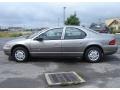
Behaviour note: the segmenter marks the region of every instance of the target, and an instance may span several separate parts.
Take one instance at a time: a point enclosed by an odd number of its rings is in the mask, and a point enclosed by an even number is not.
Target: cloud
[[[70,16],[72,14],[76,11],[78,16],[83,24],[88,24],[88,25],[93,22],[97,22],[100,17],[103,21],[104,20],[107,18],[116,17],[120,17],[120,13],[119,11],[120,7],[120,3],[85,3],[69,3],[71,2],[65,3],[46,3],[40,2],[32,3],[34,2],[28,3],[14,3],[10,2],[12,3],[0,3],[0,25],[9,26],[14,26],[12,25],[19,26],[28,26],[33,27],[50,26],[57,26],[58,24],[58,17],[60,20],[60,25],[62,25],[63,21],[63,7],[66,6],[66,17]]]

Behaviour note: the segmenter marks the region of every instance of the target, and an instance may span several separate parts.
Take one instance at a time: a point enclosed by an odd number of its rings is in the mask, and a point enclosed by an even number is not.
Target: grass
[[[32,32],[26,31],[21,31],[15,32],[17,31],[13,32],[7,31],[5,32],[0,32],[0,38],[4,38],[7,37],[5,38],[12,37],[18,37],[23,35],[27,35],[31,33]]]

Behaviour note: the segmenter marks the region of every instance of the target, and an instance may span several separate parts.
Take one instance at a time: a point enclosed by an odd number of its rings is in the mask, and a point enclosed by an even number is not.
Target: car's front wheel
[[[93,63],[99,62],[102,61],[103,57],[103,53],[101,49],[97,47],[92,47],[88,48],[85,52],[84,56],[86,61]]]
[[[11,56],[12,56],[12,59],[18,62],[24,62],[28,60],[28,55],[29,57],[27,49],[23,47],[15,47],[17,48],[13,49]]]

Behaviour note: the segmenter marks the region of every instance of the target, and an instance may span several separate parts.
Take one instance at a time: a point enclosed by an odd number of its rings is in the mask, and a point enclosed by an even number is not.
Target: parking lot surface
[[[52,59],[48,59],[34,58],[33,57],[31,61],[24,63],[18,63],[13,61],[9,61],[8,58],[8,56],[4,55],[4,54],[1,48],[0,55],[0,87],[9,88],[28,88],[26,87],[33,88],[38,88],[49,87],[45,79],[44,74],[44,73],[49,72],[59,72],[70,71],[74,71],[76,72],[83,77],[86,81],[86,82],[81,84],[75,85],[57,86],[52,86],[55,87],[64,87],[62,88],[71,87],[82,88],[84,87],[89,88],[94,87],[92,88],[101,87],[107,87],[111,88],[112,87],[116,88],[119,87],[120,89],[120,48],[116,54],[108,56],[105,57],[103,62],[97,63],[88,63],[81,59],[77,59],[73,58],[69,59],[57,59],[59,58]],[[2,43],[1,45],[3,45]]]

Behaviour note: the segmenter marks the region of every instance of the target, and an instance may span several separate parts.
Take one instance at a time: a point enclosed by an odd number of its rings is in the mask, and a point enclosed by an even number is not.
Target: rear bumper
[[[118,49],[118,45],[107,45],[109,46],[104,46],[103,49],[105,55],[110,55],[116,53]]]

